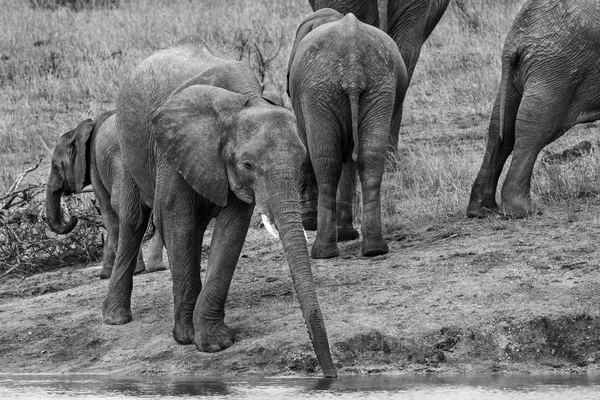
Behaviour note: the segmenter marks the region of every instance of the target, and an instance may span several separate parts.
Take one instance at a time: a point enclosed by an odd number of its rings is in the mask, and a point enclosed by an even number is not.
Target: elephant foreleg
[[[214,226],[204,287],[199,296],[194,309],[194,325],[195,331],[194,342],[198,351],[215,352],[230,347],[234,341],[233,330],[224,321],[224,308],[232,278],[244,243],[254,206],[236,199],[218,214]]]
[[[350,159],[347,163],[343,164],[341,177],[339,182],[337,196],[337,216],[338,242],[358,239],[359,235],[358,231],[353,226],[353,205],[355,201],[357,164]]]
[[[136,260],[149,218],[150,209],[142,205],[139,189],[127,172],[123,172],[123,188],[120,207],[119,234],[118,247],[115,262],[108,286],[108,291],[103,306],[103,319],[106,324],[124,324],[132,320],[132,315],[130,306],[134,272],[136,267]]]

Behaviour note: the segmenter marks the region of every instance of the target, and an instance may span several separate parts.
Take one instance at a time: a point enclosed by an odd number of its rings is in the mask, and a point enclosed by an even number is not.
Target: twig
[[[15,266],[14,266],[2,274],[0,275],[0,279],[1,279],[9,274],[13,271],[17,269],[19,266],[17,265]]]
[[[0,196],[0,200],[4,200],[9,197],[11,196],[11,195],[15,190],[27,174],[33,171],[38,168],[41,163],[43,159],[41,157],[37,164],[27,169],[21,173],[13,183],[6,194],[1,197]]]

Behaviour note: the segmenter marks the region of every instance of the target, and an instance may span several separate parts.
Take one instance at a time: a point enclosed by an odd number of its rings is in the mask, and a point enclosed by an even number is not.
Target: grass
[[[74,11],[66,6],[53,10],[31,7],[25,0],[3,0],[0,4],[0,92],[0,190],[7,187],[23,168],[23,164],[48,156],[58,137],[84,119],[111,108],[120,87],[133,67],[154,51],[188,35],[199,35],[213,49],[232,58],[248,60],[261,77],[282,89],[285,85],[286,66],[297,24],[311,10],[306,0],[231,0],[227,1],[153,0],[121,0],[119,7]],[[523,0],[454,0],[423,49],[405,103],[399,155],[391,160],[383,189],[384,219],[387,231],[464,216],[472,183],[481,163],[487,134],[487,123],[500,78],[500,54],[504,38]],[[557,164],[538,163],[534,174],[533,193],[543,203],[568,201],[584,194],[598,193],[598,155],[594,144],[593,151],[575,160]],[[594,134],[588,126],[577,127],[545,150],[558,152]],[[36,179],[45,180],[47,170]]]

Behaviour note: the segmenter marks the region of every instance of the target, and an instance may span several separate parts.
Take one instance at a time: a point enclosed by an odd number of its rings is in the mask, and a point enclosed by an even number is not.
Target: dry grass
[[[152,52],[188,35],[199,35],[216,51],[234,58],[248,60],[260,76],[284,89],[286,66],[297,24],[310,10],[307,0],[233,0],[229,1],[149,0],[122,0],[118,7],[74,11],[67,6],[53,10],[33,8],[25,0],[3,0],[0,4],[0,96],[0,147],[3,161],[0,165],[0,189],[4,189],[23,168],[23,162],[48,156],[58,136],[82,120],[111,108],[120,87],[133,67]],[[406,99],[399,155],[391,160],[384,187],[384,218],[387,231],[460,217],[464,214],[471,186],[483,156],[488,120],[500,77],[500,54],[504,38],[514,17],[524,0],[454,0],[423,49]],[[597,174],[599,164],[594,140],[594,150],[575,160],[552,164],[538,162],[534,176],[533,193],[542,202],[568,202],[584,193],[591,195],[599,192]],[[598,132],[588,126],[574,129],[546,150],[558,152]],[[45,173],[37,177],[39,184],[45,179]]]

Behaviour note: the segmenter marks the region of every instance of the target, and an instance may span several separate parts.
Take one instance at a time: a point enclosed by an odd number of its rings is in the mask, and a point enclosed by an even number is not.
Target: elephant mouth
[[[261,213],[261,218],[262,224],[267,232],[276,239],[280,239],[279,233],[276,226],[271,221],[271,220],[268,215]],[[308,242],[308,238],[305,230],[303,229],[304,236],[307,242]]]

